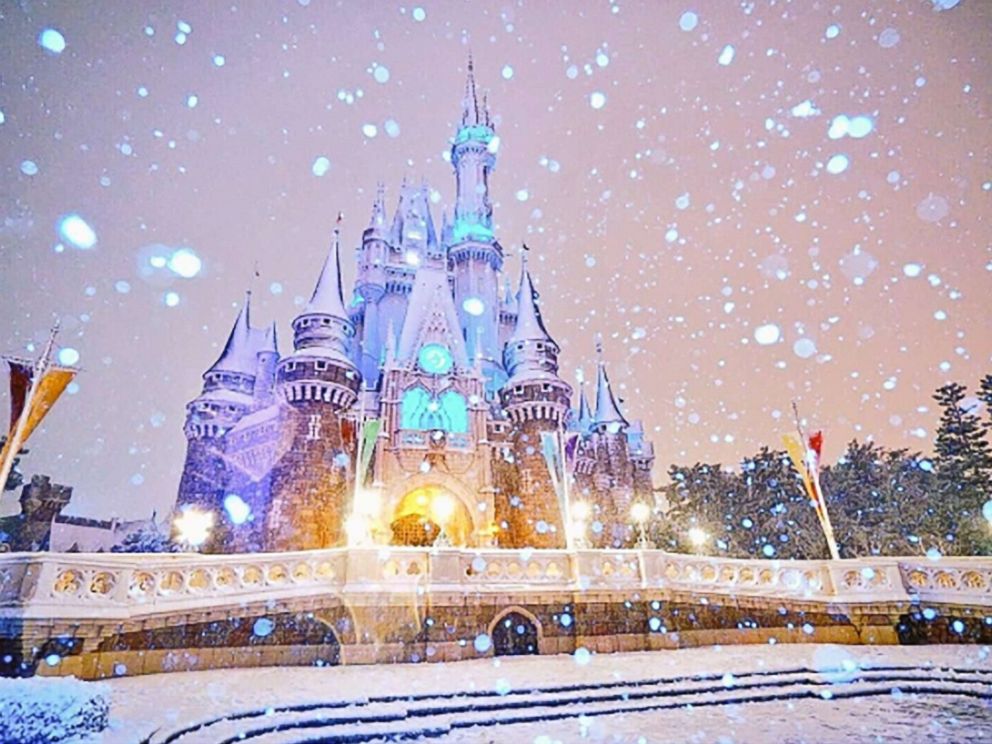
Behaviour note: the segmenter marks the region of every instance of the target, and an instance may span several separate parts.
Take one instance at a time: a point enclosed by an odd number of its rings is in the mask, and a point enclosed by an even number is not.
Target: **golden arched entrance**
[[[413,489],[400,499],[393,513],[391,525],[393,533],[391,544],[398,545],[428,546],[434,544],[442,529],[450,546],[466,546],[473,531],[471,514],[459,498],[443,487],[436,485],[425,485]]]

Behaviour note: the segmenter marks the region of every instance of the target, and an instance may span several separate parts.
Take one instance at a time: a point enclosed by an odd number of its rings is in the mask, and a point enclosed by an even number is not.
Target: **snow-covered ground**
[[[260,735],[258,742],[302,742],[327,732],[312,725],[314,720],[340,721],[334,732],[432,730],[443,742],[682,742],[978,741],[992,739],[992,654],[987,646],[880,647],[812,645],[715,647],[650,653],[502,658],[443,664],[219,670],[126,678],[110,681],[112,727],[99,739],[109,744],[138,741],[156,731],[153,741],[161,741],[167,733],[239,712],[256,710],[259,715],[221,723],[181,738],[179,742],[215,742],[282,723],[310,721],[309,726]],[[339,703],[319,711],[278,711],[282,706]],[[378,697],[424,695],[420,701],[373,700]],[[347,725],[347,717],[364,717],[366,723]],[[484,693],[468,698],[450,697],[451,693]],[[579,685],[580,690],[533,691]],[[464,727],[445,729],[460,718]],[[657,709],[631,713],[637,706]]]

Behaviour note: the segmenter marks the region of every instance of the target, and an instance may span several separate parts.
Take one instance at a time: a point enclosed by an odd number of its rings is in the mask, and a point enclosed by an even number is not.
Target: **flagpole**
[[[0,462],[0,498],[4,492],[7,480],[13,467],[13,462],[23,443],[23,433],[37,389],[49,365],[55,341],[60,325],[58,320],[56,320],[42,354],[34,366],[31,383],[16,424],[4,448],[2,462]]]
[[[814,456],[810,458],[810,442],[801,426],[801,422],[796,401],[792,400],[792,405],[797,429],[804,454],[805,464],[810,482],[811,494],[820,524],[828,545],[828,549],[833,560],[840,560],[839,552],[826,504],[825,496],[819,482],[819,453],[814,452]]]
[[[563,512],[564,524],[566,540],[566,550],[572,550],[574,546],[573,543],[572,526],[570,514],[570,496],[569,477],[564,436],[564,419],[557,432],[559,442],[560,458],[562,465]]]

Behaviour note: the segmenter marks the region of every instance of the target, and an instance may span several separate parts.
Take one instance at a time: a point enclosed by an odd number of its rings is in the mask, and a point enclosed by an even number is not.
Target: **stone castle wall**
[[[992,607],[992,562],[988,559],[876,559],[857,561],[738,561],[668,554],[660,551],[430,551],[402,548],[389,550],[334,550],[246,556],[13,554],[0,557],[0,668],[3,675],[73,674],[86,679],[180,670],[267,665],[446,661],[512,653],[572,653],[581,648],[601,653],[712,644],[793,642],[888,644],[992,642],[992,625],[985,621]]]

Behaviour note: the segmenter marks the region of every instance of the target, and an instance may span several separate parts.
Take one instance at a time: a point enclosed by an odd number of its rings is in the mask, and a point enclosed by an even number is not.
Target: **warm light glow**
[[[708,533],[704,530],[698,527],[691,527],[688,532],[688,537],[690,541],[694,546],[699,547],[705,544],[709,539]]]
[[[590,505],[586,502],[580,501],[572,504],[572,515],[576,521],[580,521],[580,522],[588,520],[591,513]]]
[[[650,507],[646,504],[642,502],[635,502],[631,508],[631,516],[634,521],[638,523],[642,523],[646,522],[650,515],[651,511]]]
[[[174,525],[177,532],[179,541],[193,547],[201,547],[209,537],[214,521],[214,514],[210,512],[189,508],[183,511],[174,521]]]
[[[367,529],[366,531],[367,518],[363,515],[354,513],[345,519],[344,525],[349,545],[354,546],[362,545],[366,543]]]
[[[432,499],[430,509],[432,518],[435,522],[443,527],[448,524],[455,510],[455,504],[451,496],[444,494],[439,494]]]

